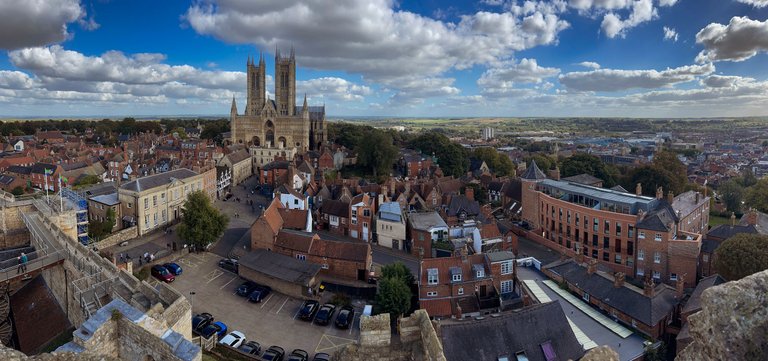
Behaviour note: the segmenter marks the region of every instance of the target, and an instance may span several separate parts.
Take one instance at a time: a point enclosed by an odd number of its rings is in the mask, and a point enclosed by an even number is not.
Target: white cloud
[[[67,30],[67,24],[72,23],[84,18],[86,12],[81,6],[79,0],[5,0],[0,2],[0,49],[8,50],[34,46],[40,46],[63,41],[70,36]],[[87,19],[84,24],[88,27],[92,25]]]
[[[722,24],[711,23],[698,32],[696,36],[696,42],[703,45],[705,49],[699,53],[696,59],[699,63],[714,61],[742,61],[751,58],[759,53],[768,51],[768,20],[762,22],[745,17],[733,17],[727,26]]]
[[[663,30],[664,36],[664,40],[670,40],[674,42],[677,42],[679,36],[677,32],[674,28],[670,28],[664,25]]]
[[[716,68],[711,64],[692,65],[658,71],[654,70],[626,70],[602,69],[585,72],[571,72],[560,76],[559,81],[569,89],[579,91],[612,92],[633,89],[650,89],[666,87],[679,83],[689,82],[696,79],[696,77],[711,74]]]
[[[752,6],[760,8],[768,6],[768,0],[735,0],[741,3],[752,5]]]
[[[657,10],[654,8],[652,0],[637,0],[632,3],[632,11],[627,19],[623,20],[613,12],[606,14],[601,24],[601,28],[610,39],[618,36],[623,37],[628,29],[632,28],[640,24],[654,19],[658,17]]]
[[[524,58],[518,63],[511,61],[502,63],[495,67],[487,69],[478,80],[477,83],[484,95],[490,97],[503,97],[511,95],[519,95],[521,91],[528,91],[514,86],[517,84],[537,84],[542,83],[543,79],[553,77],[560,73],[560,69],[539,66],[536,59],[528,59]]]
[[[325,77],[302,81],[297,81],[297,91],[299,95],[306,94],[313,103],[318,99],[331,99],[347,101],[363,101],[367,95],[372,94],[372,90],[367,86],[355,84],[345,79],[334,77]],[[302,99],[297,99],[298,103]]]
[[[0,73],[0,89],[28,89],[32,88],[36,86],[36,82],[25,73],[17,71],[10,71],[2,70]]]
[[[699,83],[704,86],[717,88],[722,87],[734,87],[756,82],[754,78],[735,76],[728,76],[712,75],[705,78]]]
[[[602,66],[598,63],[589,61],[585,61],[577,64],[577,65],[588,68],[595,69],[600,69],[601,67]]]

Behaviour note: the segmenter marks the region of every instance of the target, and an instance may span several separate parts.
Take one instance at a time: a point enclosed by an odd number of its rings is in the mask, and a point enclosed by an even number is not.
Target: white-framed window
[[[153,206],[157,206],[157,195],[153,195]]]
[[[154,225],[156,226],[158,222],[158,217],[157,213],[154,213],[153,215]]]
[[[323,269],[327,269],[325,270],[329,269],[329,265],[327,264],[322,264],[321,268]]]
[[[339,222],[339,220],[338,216],[330,215],[329,220],[331,225],[338,226]]]
[[[660,273],[659,271],[653,271],[653,275],[652,273],[654,279],[660,279],[661,274]]]
[[[462,279],[462,275],[459,273],[452,275],[452,281],[455,282],[460,282]]]
[[[463,295],[464,293],[464,289],[465,288],[461,287],[459,289],[458,287],[458,291],[457,294],[459,295]]]
[[[166,214],[167,216],[166,210],[162,210],[162,215],[161,219],[164,224],[166,221]]]
[[[512,273],[513,268],[511,259],[510,261],[505,261],[501,263],[501,274],[504,275]]]
[[[439,281],[438,276],[438,269],[434,268],[432,268],[427,270],[428,275],[427,279],[428,285],[437,285]]]
[[[478,269],[476,272],[476,277],[479,278],[483,278],[484,276],[484,270],[482,269]]]
[[[433,297],[437,296],[437,292],[435,291],[429,291],[428,293],[427,291],[427,296],[432,297]]]
[[[306,255],[302,254],[298,254],[297,253],[296,258],[303,261],[306,260]]]
[[[144,200],[144,208],[147,209],[149,208],[149,200],[150,199],[146,198]]]
[[[654,263],[661,263],[661,256],[660,252],[656,251],[655,253],[654,251]]]
[[[582,297],[583,300],[587,302],[589,302],[590,298],[590,295],[588,293],[584,293]]]
[[[654,240],[657,241],[661,241],[662,239],[662,235],[659,233],[655,233]]]
[[[644,276],[644,269],[642,268],[637,268],[637,272],[636,272],[638,276]]]
[[[643,261],[644,259],[644,251],[643,249],[639,249],[637,255],[637,260],[639,261]]]
[[[678,277],[676,273],[671,273],[670,276],[670,281],[677,281],[678,279]]]
[[[641,239],[645,239],[645,232],[643,231],[638,231],[638,238]]]
[[[507,293],[511,293],[513,288],[513,281],[511,280],[505,280],[500,283],[500,288],[501,288],[500,292],[503,294]]]
[[[147,213],[145,216],[145,223],[146,227],[149,227],[149,216]]]

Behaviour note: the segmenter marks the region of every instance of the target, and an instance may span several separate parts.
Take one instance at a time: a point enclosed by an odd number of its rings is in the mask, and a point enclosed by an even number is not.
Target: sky
[[[240,112],[244,111],[246,84],[245,64],[249,56],[266,56],[268,93],[272,94],[275,51],[288,54],[293,46],[297,61],[297,105],[305,93],[311,104],[325,104],[327,116],[482,117],[653,117],[662,118],[768,116],[768,0],[399,0],[211,0],[177,1],[135,0],[0,0],[0,117],[42,117],[227,115],[234,96]]]

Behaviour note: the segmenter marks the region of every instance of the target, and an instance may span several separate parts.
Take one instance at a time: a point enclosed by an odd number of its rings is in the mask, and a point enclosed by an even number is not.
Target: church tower
[[[295,116],[295,53],[293,48],[291,48],[290,56],[286,58],[281,57],[279,50],[276,50],[275,57],[275,96],[277,111],[280,116]]]
[[[265,63],[263,55],[261,53],[258,65],[255,64],[253,58],[249,57],[247,64],[247,99],[245,115],[258,115],[266,102],[265,71]]]

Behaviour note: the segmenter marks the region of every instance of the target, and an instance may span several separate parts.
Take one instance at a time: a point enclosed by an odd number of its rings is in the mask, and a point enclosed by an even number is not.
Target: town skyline
[[[245,103],[245,64],[248,58],[264,54],[269,75],[274,68],[275,48],[287,53],[294,47],[297,59],[297,96],[307,94],[311,104],[325,104],[329,117],[360,116],[417,117],[599,117],[670,118],[766,116],[762,105],[768,96],[766,45],[768,41],[768,8],[763,0],[515,1],[488,0],[476,2],[351,1],[343,6],[323,7],[312,1],[279,2],[251,7],[224,0],[173,4],[94,2],[58,0],[44,12],[36,1],[10,2],[0,5],[0,29],[7,36],[0,36],[0,117],[35,117],[225,115],[233,96],[241,103]],[[267,76],[267,89],[274,89],[272,75]]]

